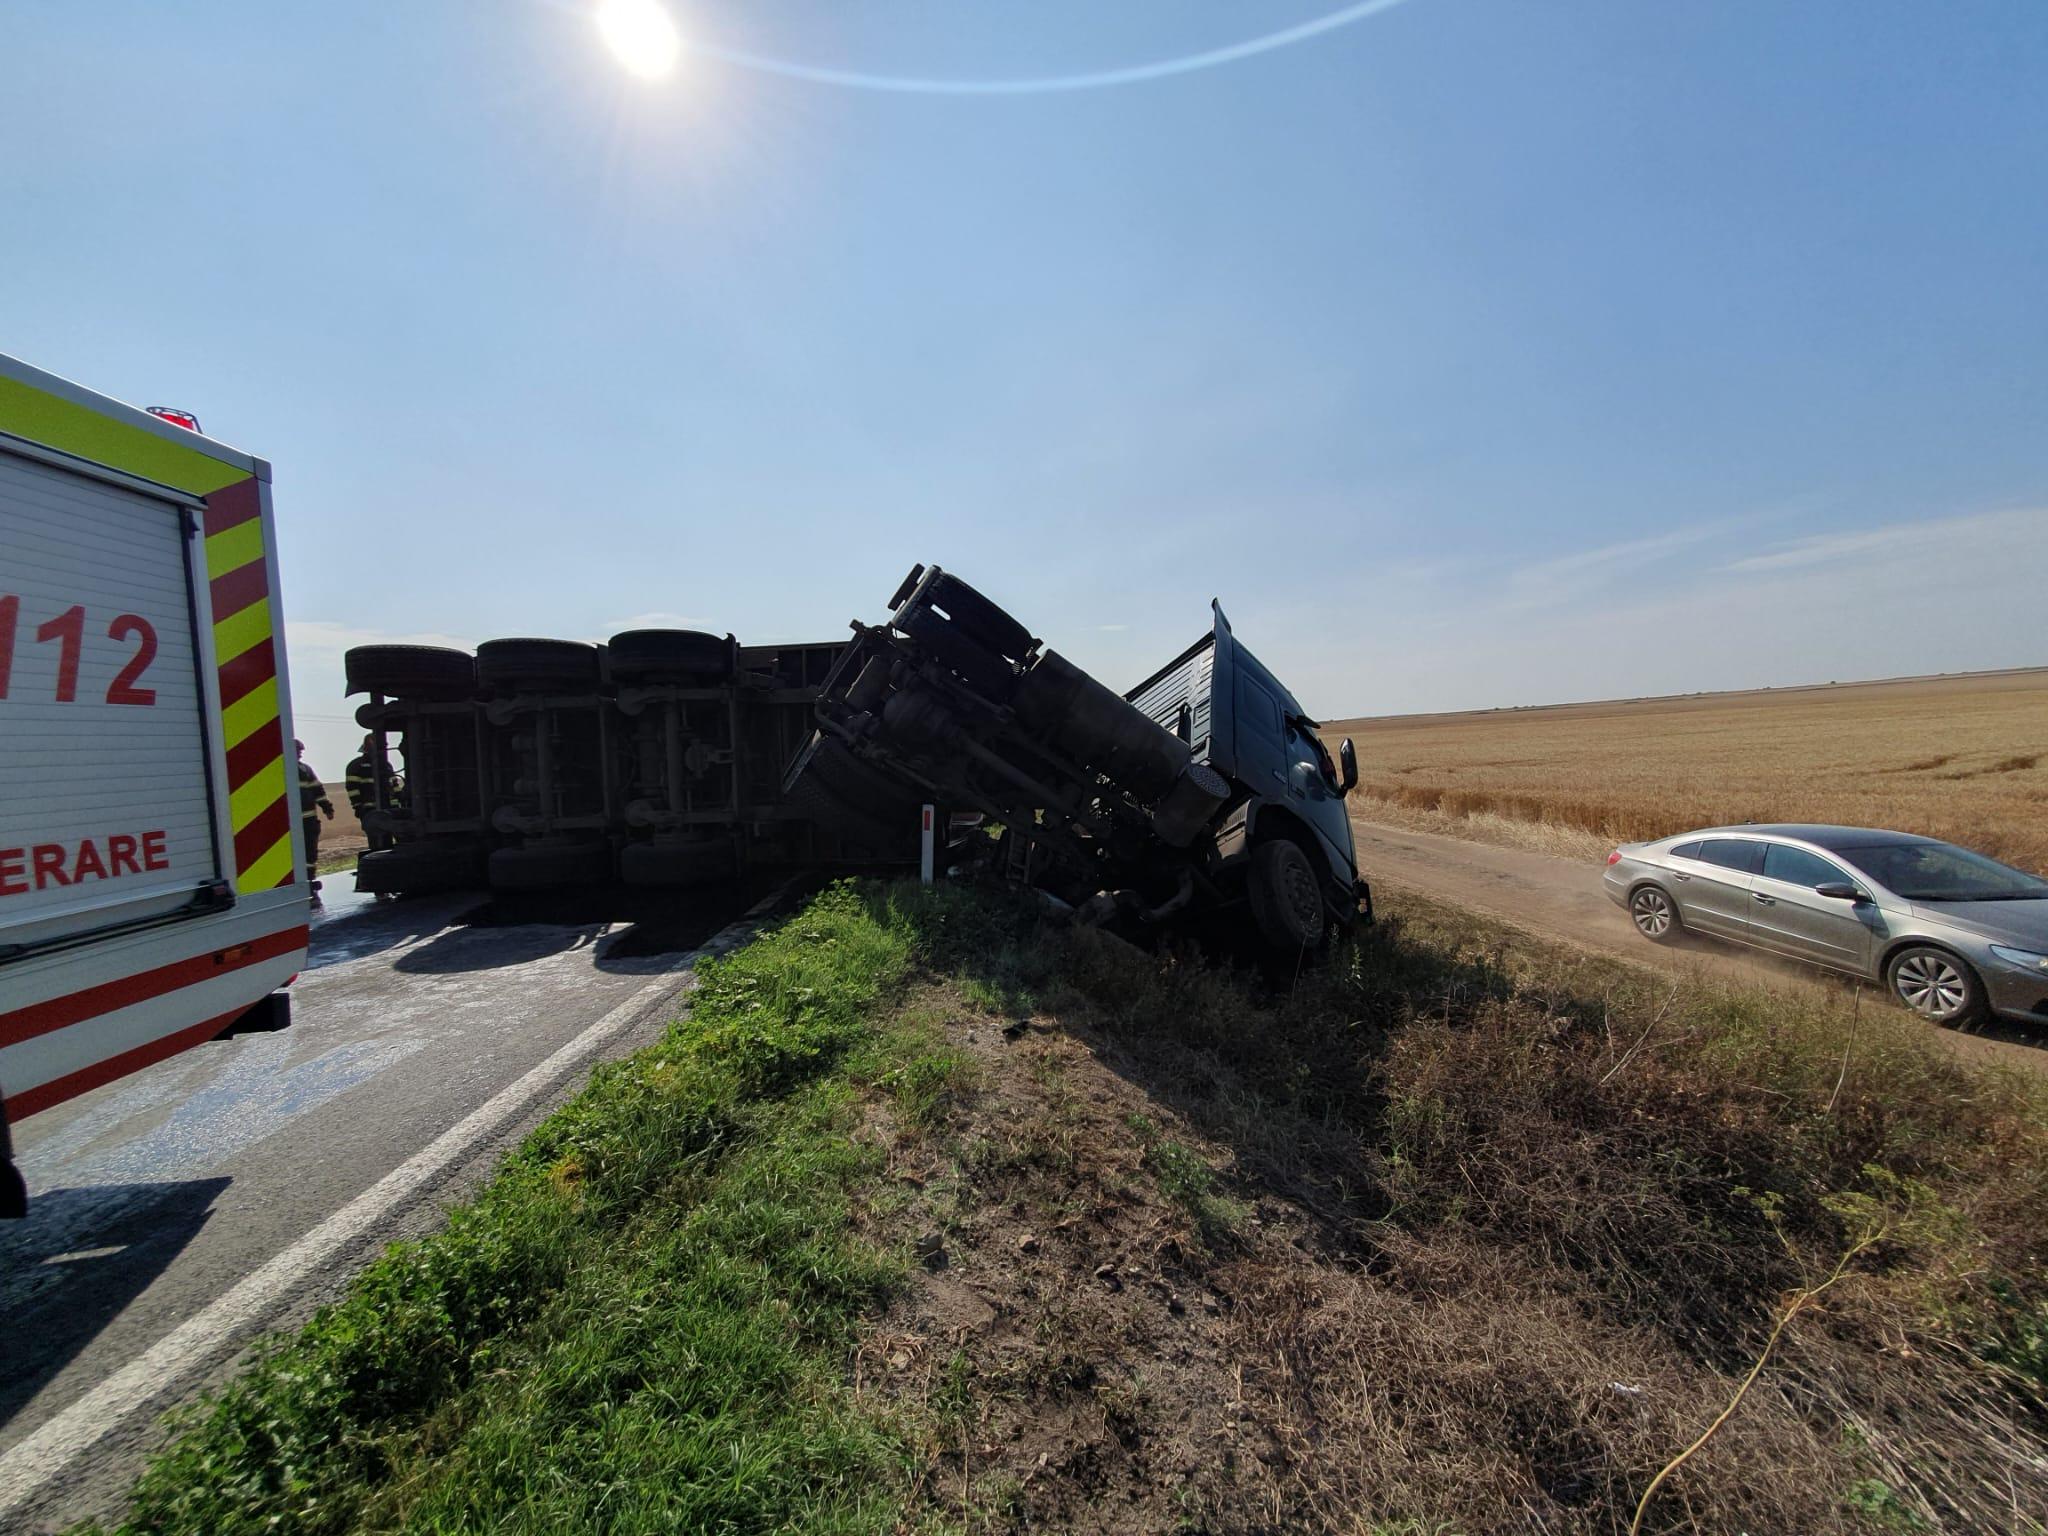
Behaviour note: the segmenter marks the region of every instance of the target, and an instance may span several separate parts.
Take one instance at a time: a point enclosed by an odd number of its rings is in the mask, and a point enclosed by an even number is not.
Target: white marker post
[[[920,869],[921,883],[927,886],[933,884],[935,847],[935,808],[931,803],[922,806],[922,823]]]

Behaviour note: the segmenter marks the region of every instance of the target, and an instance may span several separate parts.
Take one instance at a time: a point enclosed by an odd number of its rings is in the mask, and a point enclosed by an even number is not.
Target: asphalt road
[[[291,1028],[213,1042],[29,1119],[16,1128],[17,1157],[32,1189],[29,1218],[0,1226],[0,1531],[41,1531],[116,1512],[146,1453],[161,1441],[160,1413],[224,1377],[253,1336],[307,1317],[385,1242],[431,1228],[449,1199],[473,1187],[530,1126],[585,1079],[592,1062],[648,1043],[675,1014],[701,946],[728,947],[742,935],[736,901],[676,909],[636,926],[600,911],[495,912],[453,897],[377,906],[333,893],[345,880],[328,878],[333,910],[314,925],[309,969],[294,986]]]
[[[1855,983],[1750,950],[1689,936],[1668,948],[1649,944],[1637,935],[1625,913],[1605,896],[1597,864],[1354,820],[1359,864],[1383,911],[1397,910],[1399,891],[1409,890],[1502,919],[1537,935],[1681,975],[1845,996]],[[2048,1034],[1993,1022],[1972,1033],[1929,1029],[1944,1045],[1962,1055],[2032,1071],[2048,1071]],[[1867,1001],[1892,1006],[1879,986]]]

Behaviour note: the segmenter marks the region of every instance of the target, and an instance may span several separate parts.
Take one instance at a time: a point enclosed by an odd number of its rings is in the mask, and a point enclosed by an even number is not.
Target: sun
[[[681,49],[680,37],[669,14],[659,0],[600,0],[595,15],[598,28],[609,49],[631,73],[649,80],[665,77],[674,68]]]

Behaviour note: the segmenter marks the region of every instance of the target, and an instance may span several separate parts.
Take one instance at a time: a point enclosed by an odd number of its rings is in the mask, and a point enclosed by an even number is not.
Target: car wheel
[[[1664,944],[1672,943],[1684,929],[1675,904],[1663,889],[1654,885],[1643,885],[1630,896],[1629,909],[1630,917],[1638,932],[1653,943]]]
[[[1278,838],[1255,847],[1248,876],[1247,896],[1262,937],[1274,948],[1287,952],[1318,948],[1323,942],[1328,924],[1321,886],[1309,857],[1297,843],[1285,838]]]
[[[1983,988],[1969,965],[1948,951],[1930,946],[1913,946],[1895,955],[1887,969],[1887,978],[1893,993],[1904,1005],[1932,1022],[1949,1027],[1973,1022],[1983,1011]]]

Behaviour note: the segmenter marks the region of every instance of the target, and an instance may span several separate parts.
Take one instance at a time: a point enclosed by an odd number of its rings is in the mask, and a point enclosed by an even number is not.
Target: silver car
[[[1955,1026],[1992,1014],[2048,1025],[2048,883],[1962,847],[1906,833],[1822,825],[1745,825],[1707,829],[1618,848],[1608,858],[1603,885],[1645,938],[1664,944],[1687,932],[1723,939],[1886,984],[1900,1001],[1930,1020]]]

